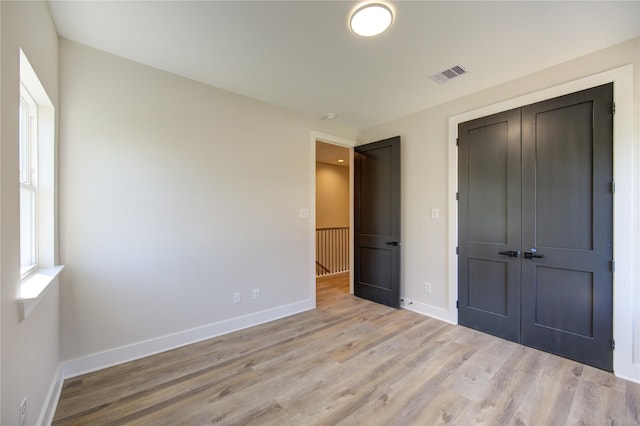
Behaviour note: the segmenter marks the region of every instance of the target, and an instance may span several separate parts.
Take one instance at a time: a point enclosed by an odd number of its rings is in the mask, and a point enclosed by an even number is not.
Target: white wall
[[[451,256],[455,256],[448,243],[448,233],[451,226],[455,227],[455,223],[448,219],[450,194],[448,190],[449,168],[448,164],[449,118],[470,111],[522,96],[627,64],[635,64],[634,91],[634,133],[633,142],[635,158],[634,175],[628,178],[634,181],[635,207],[635,218],[640,217],[638,202],[640,198],[640,176],[637,166],[640,162],[640,120],[637,112],[640,108],[640,39],[635,39],[621,44],[489,89],[387,124],[366,130],[359,139],[364,143],[397,135],[402,136],[402,179],[403,183],[402,204],[402,296],[414,301],[412,308],[424,313],[442,318],[451,318],[449,299],[450,292],[448,263]],[[630,330],[633,326],[636,342],[625,342],[628,348],[635,343],[636,347],[633,357],[635,365],[625,370],[635,372],[631,378],[640,382],[640,350],[637,342],[640,338],[640,326],[637,320],[640,316],[640,293],[626,296],[636,301],[632,312],[616,312],[616,321],[627,321]],[[624,280],[639,293],[640,272],[635,264],[629,276],[616,276],[616,280]],[[636,241],[640,240],[640,221],[636,221],[628,232],[634,232]],[[440,219],[430,219],[430,208],[439,208]],[[424,292],[424,281],[431,281],[433,289],[432,295]],[[636,243],[635,259],[640,260]]]
[[[308,279],[313,274],[311,254],[308,249],[309,219],[300,219],[298,210],[310,207],[310,172],[314,167],[308,141],[312,129],[354,138],[354,131],[329,127],[325,122],[307,120],[288,112],[65,40],[60,41],[60,87],[61,95],[60,132],[60,228],[61,260],[66,266],[61,288],[61,333],[66,375],[71,375],[294,312],[314,307]],[[250,296],[252,288],[261,288],[261,298],[254,302]],[[242,303],[232,304],[232,293],[241,291]]]
[[[350,206],[349,185],[349,167],[340,166],[317,162],[316,165],[316,228],[344,227],[349,227],[349,210]]]
[[[54,283],[51,289],[33,313],[23,322],[18,321],[18,306],[16,300],[19,294],[19,213],[18,140],[19,68],[19,47],[25,52],[54,106],[58,108],[58,39],[46,2],[21,2],[1,1],[0,5],[1,15],[1,56],[0,103],[1,141],[0,204],[1,235],[0,251],[2,268],[1,273],[1,402],[2,410],[0,423],[4,425],[15,425],[18,421],[18,408],[22,398],[27,397],[27,415],[29,424],[36,424],[47,401],[51,386],[57,376],[56,371],[60,358],[58,316],[58,284]]]

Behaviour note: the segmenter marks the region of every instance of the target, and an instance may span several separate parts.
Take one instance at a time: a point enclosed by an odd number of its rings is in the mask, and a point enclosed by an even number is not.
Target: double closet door
[[[613,84],[594,88],[459,124],[458,176],[459,180],[459,324],[611,371],[613,366],[612,312],[613,161],[612,157],[613,121]]]

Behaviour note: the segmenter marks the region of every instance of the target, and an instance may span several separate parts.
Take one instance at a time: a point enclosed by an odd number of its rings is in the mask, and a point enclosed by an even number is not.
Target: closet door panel
[[[520,110],[513,110],[461,124],[459,130],[459,318],[460,324],[511,340],[520,341],[520,262],[517,255],[503,254],[519,250],[521,229],[520,216]]]
[[[612,216],[613,196],[611,192],[612,172],[612,85],[606,85],[524,107],[522,111],[523,179],[523,253],[532,253],[522,259],[522,343],[611,371],[613,359],[611,347],[612,337]]]

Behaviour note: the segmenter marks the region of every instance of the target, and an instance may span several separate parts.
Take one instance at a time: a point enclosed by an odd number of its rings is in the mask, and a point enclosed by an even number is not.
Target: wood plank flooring
[[[320,278],[317,285],[317,309],[290,317],[65,381],[53,425],[115,424],[138,425],[437,425],[640,425],[640,385],[625,381],[603,371],[462,327],[454,326],[405,310],[396,310],[348,295],[348,278],[344,275]]]

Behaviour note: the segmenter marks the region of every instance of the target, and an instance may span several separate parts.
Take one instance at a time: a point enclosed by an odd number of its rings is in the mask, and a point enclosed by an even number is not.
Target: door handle
[[[500,251],[499,253],[500,255],[504,255],[515,258],[516,256],[517,258],[520,253],[520,251],[508,250],[510,251]]]
[[[531,252],[524,252],[524,258],[527,259],[540,259],[545,257],[544,255]]]
[[[386,245],[390,245],[396,247],[401,246],[401,243],[396,241],[391,241],[393,242],[386,242]]]

